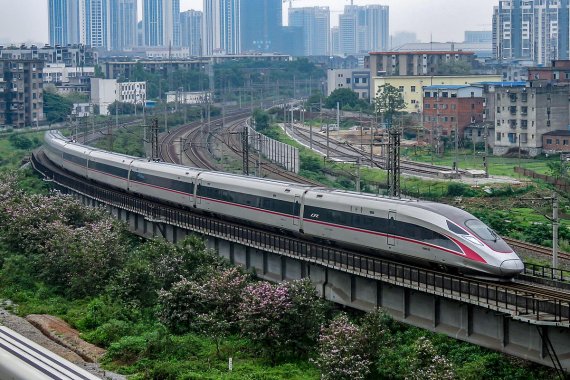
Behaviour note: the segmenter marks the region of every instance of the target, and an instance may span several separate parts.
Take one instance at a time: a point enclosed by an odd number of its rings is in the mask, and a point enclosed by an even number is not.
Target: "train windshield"
[[[482,222],[476,219],[468,220],[464,223],[472,232],[480,238],[484,240],[489,241],[496,242],[501,239],[498,234],[497,234],[490,228]]]

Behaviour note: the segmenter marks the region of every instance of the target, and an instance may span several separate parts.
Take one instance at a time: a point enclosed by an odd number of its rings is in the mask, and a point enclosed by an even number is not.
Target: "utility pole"
[[[180,138],[179,143],[180,141],[180,145],[179,162],[182,166],[183,164],[183,154],[185,150],[185,147],[187,139],[185,138]]]
[[[458,170],[458,124],[456,121],[455,126],[455,149],[454,162],[453,167],[454,165],[454,171],[457,172]]]
[[[552,198],[553,210],[552,223],[553,237],[552,241],[553,245],[552,252],[552,267],[557,270],[558,266],[558,233],[560,220],[559,219],[559,203],[558,194],[554,193]]]
[[[243,163],[242,166],[243,174],[247,176],[249,175],[249,138],[248,133],[249,133],[247,125],[245,125],[243,129],[242,136],[242,159]]]
[[[389,196],[394,197],[401,197],[400,174],[401,170],[400,163],[400,154],[401,136],[399,128],[392,128],[388,131],[389,135],[389,149],[388,176]]]
[[[360,173],[361,158],[359,157],[357,157],[356,166],[356,192],[361,192],[361,171]]]
[[[152,123],[151,130],[151,157],[152,161],[158,161],[160,160],[159,149],[159,123],[158,118],[154,118]]]
[[[488,126],[489,125],[485,124],[484,128],[484,142],[485,146],[484,159],[484,163],[485,177],[488,178],[489,176],[489,172],[488,153]]]

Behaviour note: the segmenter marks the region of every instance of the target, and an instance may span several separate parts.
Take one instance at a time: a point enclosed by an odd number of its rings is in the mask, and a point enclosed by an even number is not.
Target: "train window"
[[[453,223],[449,221],[447,221],[447,224],[450,231],[457,234],[462,235],[469,235],[468,233]]]
[[[476,219],[468,220],[464,223],[472,232],[480,238],[484,240],[491,241],[495,242],[500,239],[498,235],[490,228],[482,222]]]

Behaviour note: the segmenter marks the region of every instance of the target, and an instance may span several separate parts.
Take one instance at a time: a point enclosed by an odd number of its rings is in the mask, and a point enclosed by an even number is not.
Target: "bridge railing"
[[[358,275],[465,302],[482,306],[523,318],[539,321],[558,323],[570,323],[570,301],[553,297],[538,296],[533,292],[517,289],[512,285],[466,278],[395,262],[378,257],[372,257],[353,252],[249,227],[193,213],[188,209],[174,208],[119,191],[101,187],[83,180],[55,173],[46,167],[33,156],[32,161],[35,168],[58,184],[104,203],[137,213],[153,221],[166,223],[197,232],[238,242],[242,244]]]
[[[524,273],[528,275],[533,277],[537,277],[550,280],[562,282],[570,284],[570,270],[561,269],[549,267],[537,264],[525,263],[525,269]]]

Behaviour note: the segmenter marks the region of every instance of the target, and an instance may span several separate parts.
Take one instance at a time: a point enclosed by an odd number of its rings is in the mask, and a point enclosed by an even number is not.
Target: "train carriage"
[[[130,167],[131,165],[137,158],[130,156],[117,154],[104,151],[93,150],[89,153],[88,162],[88,178],[92,180],[106,183],[112,186],[126,191],[128,188],[128,183]]]
[[[255,224],[264,225],[271,228],[279,228],[294,231],[299,231],[299,219],[301,203],[301,199],[308,186],[277,181],[213,172],[202,172],[198,178],[197,199],[197,208],[202,210]]]
[[[129,191],[149,197],[157,199],[165,199],[174,204],[181,204],[190,207],[194,206],[194,202],[195,180],[201,171],[200,169],[184,167],[179,165],[167,164],[163,164],[158,167],[156,163],[148,160],[137,160],[132,162],[131,169],[129,175]]]

